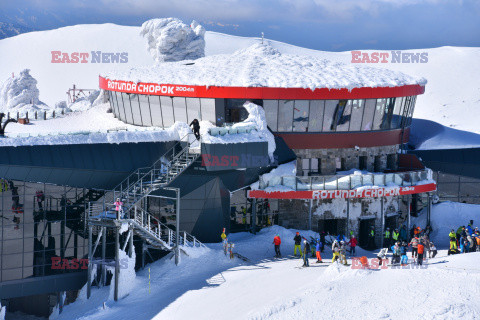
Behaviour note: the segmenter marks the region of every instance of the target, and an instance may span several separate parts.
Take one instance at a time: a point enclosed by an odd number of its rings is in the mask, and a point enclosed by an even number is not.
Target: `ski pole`
[[[270,248],[269,246],[267,250],[264,255],[265,256],[267,256],[268,253],[270,249]]]

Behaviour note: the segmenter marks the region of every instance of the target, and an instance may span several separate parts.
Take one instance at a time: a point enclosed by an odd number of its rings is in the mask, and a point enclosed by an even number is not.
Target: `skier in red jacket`
[[[275,257],[281,257],[280,247],[281,243],[281,239],[279,235],[280,234],[276,234],[276,236],[274,238],[273,242],[275,249]]]
[[[348,244],[350,247],[350,256],[355,256],[355,251],[357,244],[357,240],[354,235],[352,235],[348,243]]]

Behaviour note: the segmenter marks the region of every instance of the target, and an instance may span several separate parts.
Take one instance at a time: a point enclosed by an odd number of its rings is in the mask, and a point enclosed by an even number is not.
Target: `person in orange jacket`
[[[418,256],[417,263],[420,265],[422,265],[423,261],[424,250],[425,248],[424,243],[423,241],[419,241],[417,247],[417,252]]]
[[[280,234],[276,234],[276,236],[274,238],[273,242],[275,249],[275,257],[281,257],[280,247],[281,243],[281,239],[279,235]]]

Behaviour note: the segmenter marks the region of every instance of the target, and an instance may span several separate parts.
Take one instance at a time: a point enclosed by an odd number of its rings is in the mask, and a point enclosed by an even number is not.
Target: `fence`
[[[444,173],[440,171],[433,172],[433,176],[437,183],[437,193],[439,200],[446,201],[451,201],[475,204],[480,204],[480,179]]]
[[[376,173],[326,176],[279,176],[265,180],[264,176],[260,177],[259,188],[264,189],[268,187],[283,186],[295,190],[349,190],[366,185],[385,186],[393,185],[398,186],[412,186],[417,184],[422,181],[428,180],[432,180],[432,172],[429,168],[424,170],[393,173]]]

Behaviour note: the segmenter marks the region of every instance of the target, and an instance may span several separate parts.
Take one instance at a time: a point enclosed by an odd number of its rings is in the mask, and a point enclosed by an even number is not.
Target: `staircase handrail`
[[[132,176],[136,175],[139,176],[140,174],[140,170],[147,169],[148,169],[147,173],[143,174],[145,175],[149,173],[152,169],[155,169],[158,164],[162,161],[165,156],[173,150],[180,144],[181,144],[186,137],[187,145],[187,146],[190,145],[188,138],[191,133],[188,133],[179,140],[170,148],[162,154],[159,158],[154,164],[149,167],[138,168],[133,172],[126,178],[119,183],[118,185],[113,188],[113,191],[118,191],[119,187],[121,189],[123,185],[126,181],[128,186],[129,184],[129,180]],[[139,178],[136,179],[139,180]]]

